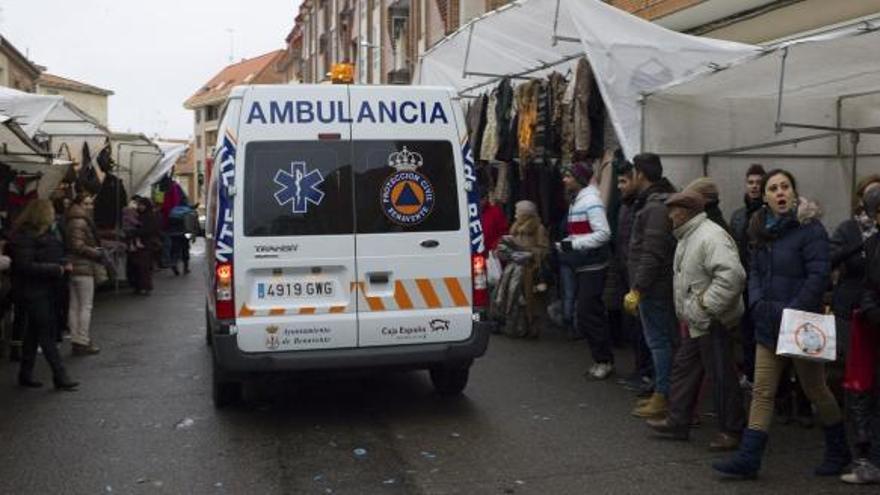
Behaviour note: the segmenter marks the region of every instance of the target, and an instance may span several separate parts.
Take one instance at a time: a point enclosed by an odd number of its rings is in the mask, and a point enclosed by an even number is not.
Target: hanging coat
[[[503,78],[496,89],[497,94],[496,109],[496,124],[498,132],[498,148],[494,158],[500,161],[510,162],[514,156],[514,145],[516,138],[514,119],[515,114],[514,109],[514,91],[508,78]]]
[[[496,89],[489,97],[486,112],[486,122],[482,137],[482,142],[476,159],[481,160],[490,161],[494,160],[498,152],[498,146],[499,142],[498,133],[498,125],[497,110],[498,96]]]

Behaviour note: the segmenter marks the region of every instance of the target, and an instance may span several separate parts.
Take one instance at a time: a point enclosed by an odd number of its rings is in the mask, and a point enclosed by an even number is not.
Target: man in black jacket
[[[633,314],[637,310],[642,322],[645,339],[652,355],[655,373],[655,392],[632,412],[634,416],[644,418],[657,418],[666,414],[674,347],[678,339],[678,323],[675,313],[673,294],[673,274],[672,267],[676,242],[672,232],[672,225],[667,213],[665,202],[675,189],[664,176],[660,157],[652,153],[643,153],[634,157],[635,180],[639,193],[634,204],[636,212],[631,235],[628,266],[629,272],[630,291],[625,298],[625,308]]]
[[[635,181],[635,174],[632,163],[621,157],[615,161],[616,172],[618,176],[617,186],[620,193],[621,202],[618,211],[617,229],[614,244],[614,263],[620,278],[620,290],[616,295],[621,303],[630,286],[628,267],[629,246],[635,214],[635,203],[638,193]],[[640,396],[646,396],[653,392],[653,365],[651,355],[644,338],[640,318],[630,314],[624,314],[622,320],[625,335],[632,339],[636,371],[634,376],[621,379],[620,383],[630,389],[638,392]]]
[[[753,214],[760,210],[763,205],[761,189],[761,184],[766,173],[762,165],[753,163],[746,172],[746,192],[744,196],[745,205],[735,211],[731,217],[730,224],[731,231],[739,249],[741,262],[748,275],[749,271],[748,227]],[[743,364],[743,374],[750,385],[754,379],[754,373],[756,345],[752,320],[748,313],[749,305],[747,291],[744,291],[743,297],[747,312],[743,315],[740,326],[742,338]]]

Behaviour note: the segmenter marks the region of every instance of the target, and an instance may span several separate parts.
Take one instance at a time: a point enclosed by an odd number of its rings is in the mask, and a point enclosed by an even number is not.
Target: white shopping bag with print
[[[781,356],[823,362],[833,362],[836,358],[836,328],[834,315],[825,315],[789,309],[784,309],[781,322],[776,354]]]

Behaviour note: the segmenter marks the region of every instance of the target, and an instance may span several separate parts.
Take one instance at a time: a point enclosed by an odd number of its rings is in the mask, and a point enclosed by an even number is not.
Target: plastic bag
[[[487,261],[487,269],[488,283],[491,285],[497,285],[501,278],[502,274],[502,268],[501,263],[494,251],[490,251]]]
[[[782,356],[824,362],[832,362],[836,360],[836,324],[834,315],[826,315],[784,308],[781,322],[776,354]]]

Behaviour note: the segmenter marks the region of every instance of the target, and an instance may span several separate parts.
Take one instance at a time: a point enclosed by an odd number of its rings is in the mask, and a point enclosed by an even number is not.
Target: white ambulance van
[[[304,371],[384,368],[427,369],[437,392],[447,395],[459,394],[466,385],[472,361],[486,352],[490,329],[479,311],[488,301],[483,244],[474,166],[460,103],[452,89],[402,86],[304,85],[242,86],[233,90],[220,124],[213,171],[209,178],[207,208],[207,339],[213,350],[213,398],[218,408],[241,399],[242,382],[256,375]]]

